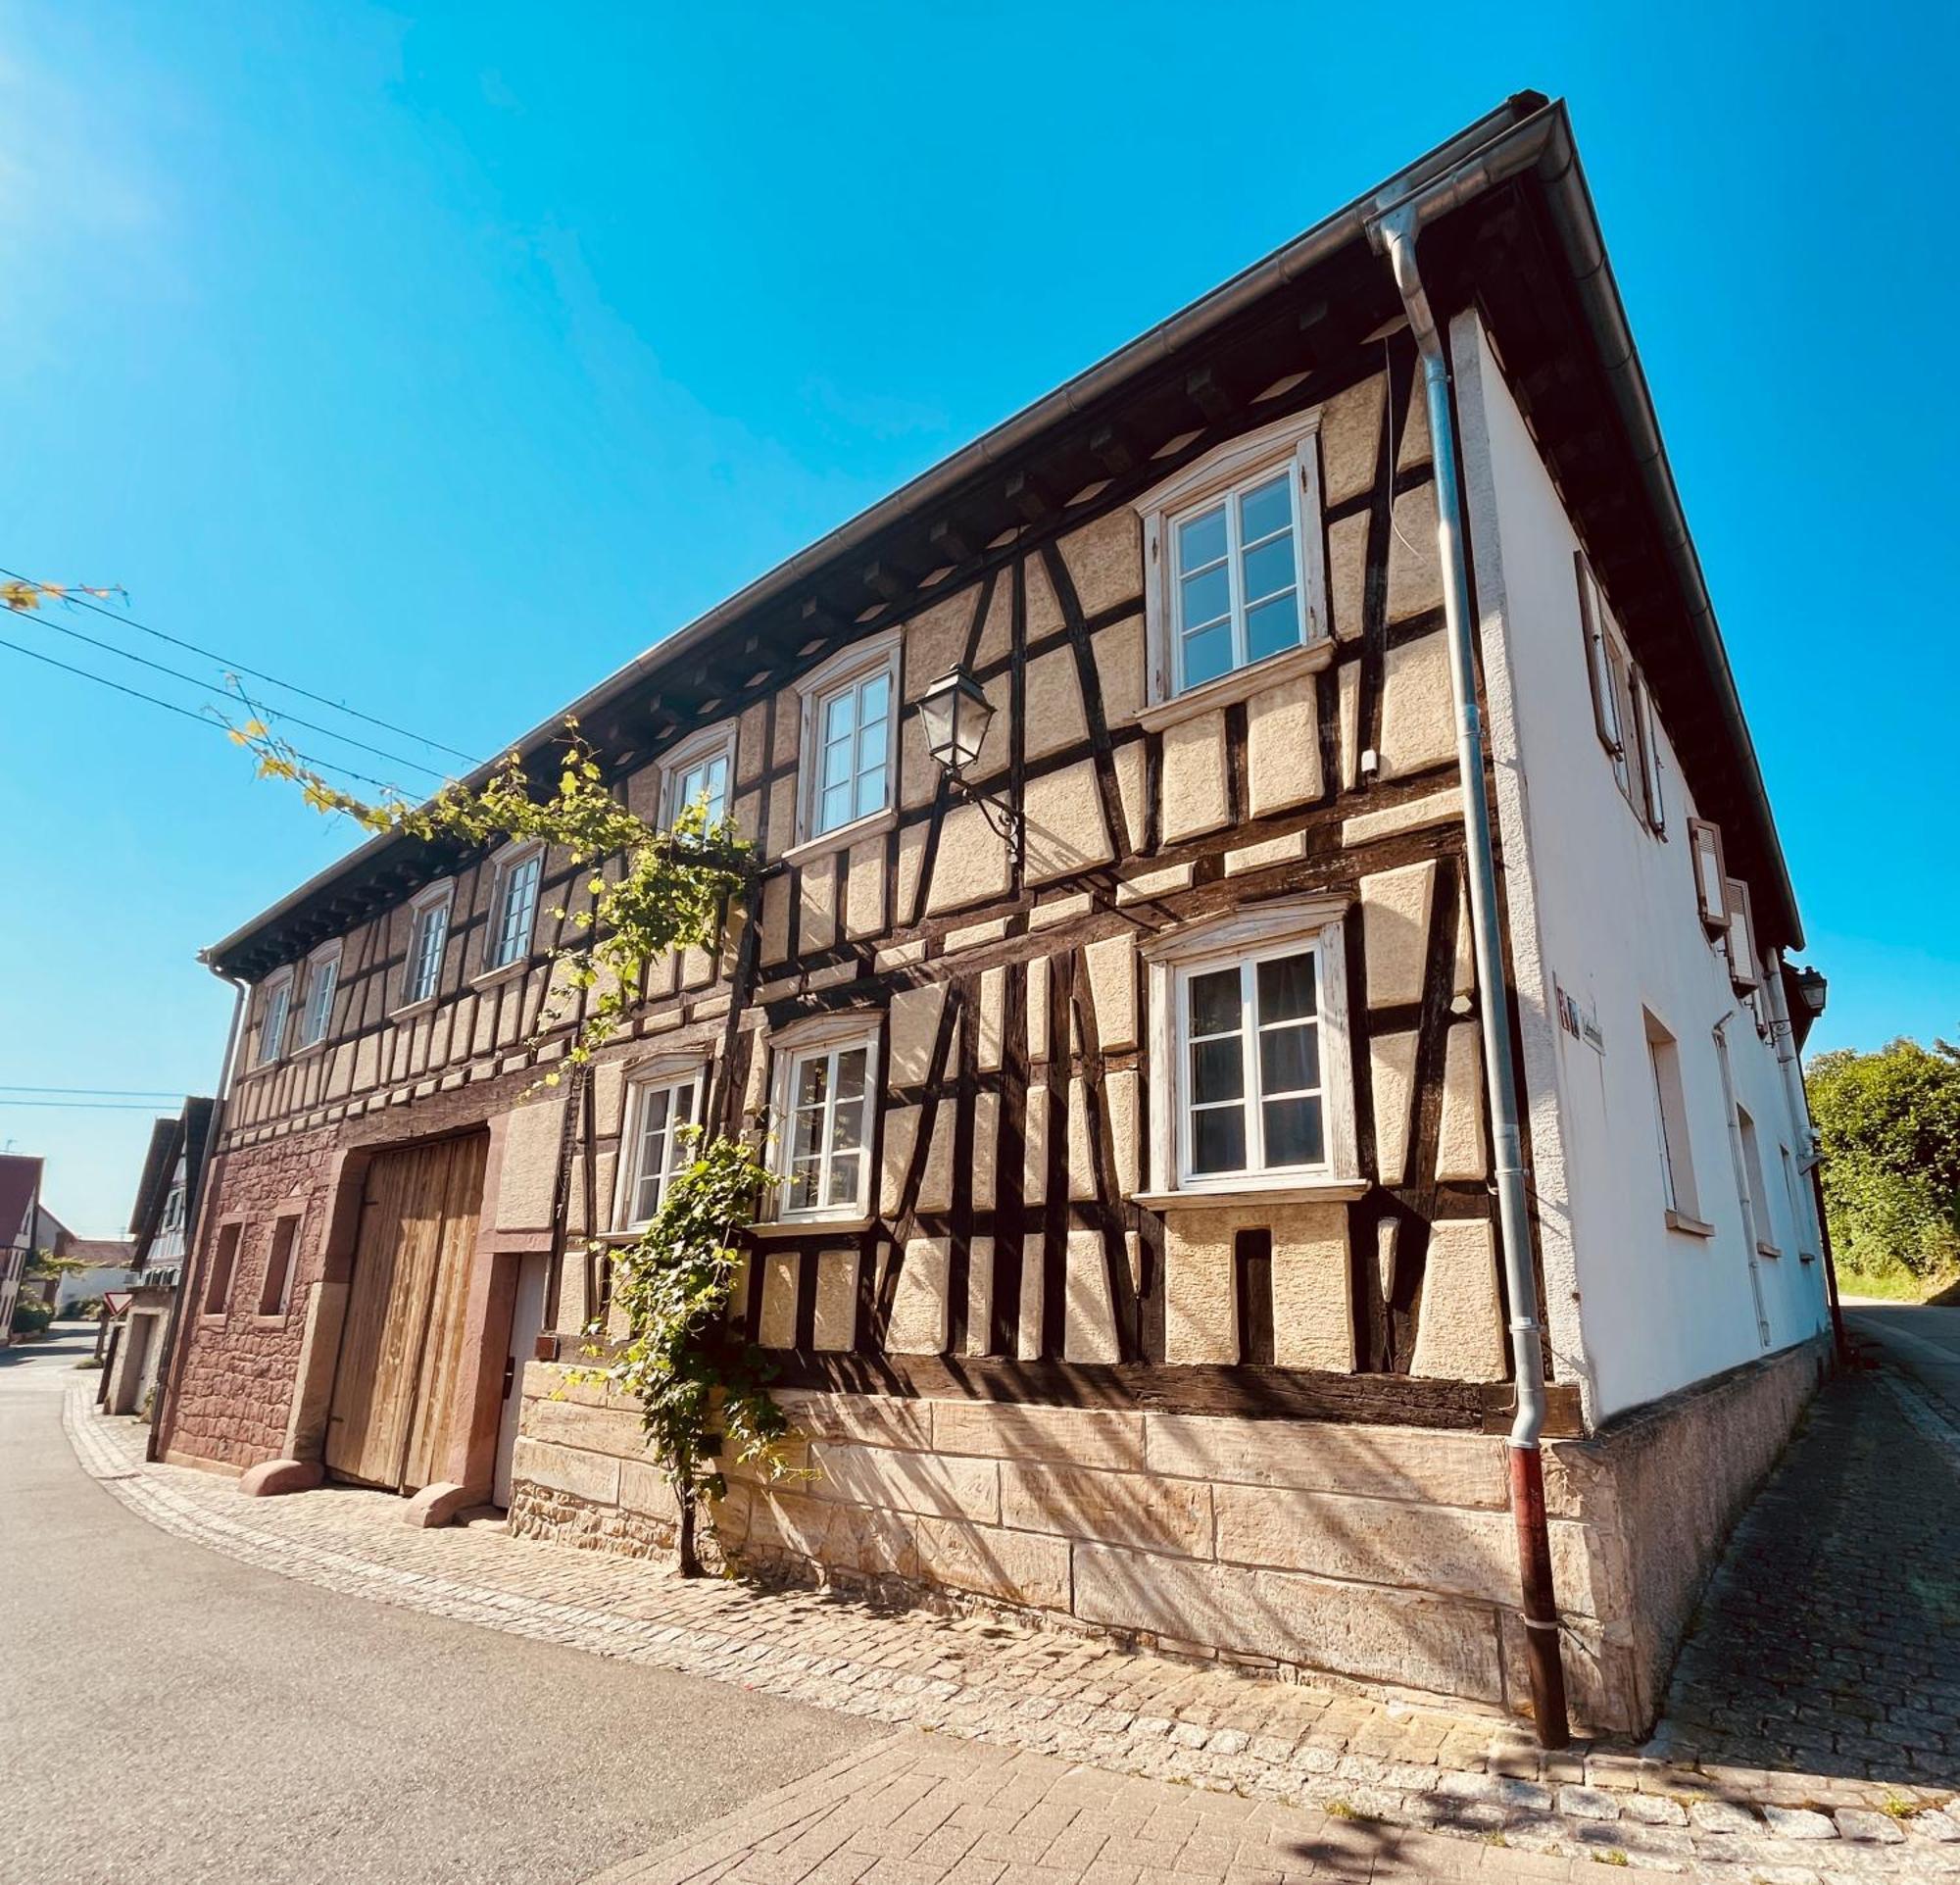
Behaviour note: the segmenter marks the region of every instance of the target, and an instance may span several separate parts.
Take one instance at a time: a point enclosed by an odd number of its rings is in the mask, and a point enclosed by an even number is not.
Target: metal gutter
[[[734,622],[819,575],[828,566],[977,475],[1004,464],[1057,422],[1081,415],[1133,378],[1363,237],[1365,222],[1384,197],[1405,195],[1431,176],[1452,174],[1465,158],[1531,115],[1543,115],[1544,97],[1522,92],[1369,192],[938,464],[634,659],[514,742],[525,754],[561,734],[566,715],[585,718],[635,682],[676,664]],[[314,876],[220,941],[199,952],[199,960],[220,972],[216,962],[335,881],[361,861],[375,858],[400,839],[384,832]],[[493,769],[489,763],[466,775],[466,784],[482,782]]]

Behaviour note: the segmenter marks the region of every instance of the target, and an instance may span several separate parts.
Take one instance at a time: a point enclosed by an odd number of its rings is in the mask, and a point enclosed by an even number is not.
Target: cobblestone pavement
[[[99,1415],[79,1388],[69,1397],[69,1428],[83,1466],[154,1523],[230,1555],[317,1585],[803,1701],[901,1727],[933,1730],[936,1748],[1054,1759],[1056,1766],[1168,1784],[1193,1814],[1283,1808],[1359,1827],[1387,1853],[1409,1828],[1443,1831],[1468,1852],[1521,1853],[1554,1869],[1593,1855],[1650,1869],[1795,1885],[1868,1877],[1960,1877],[1960,1806],[1945,1811],[1949,1791],[1821,1774],[1701,1769],[1602,1746],[1546,1756],[1511,1725],[1128,1653],[1104,1641],[1014,1626],[994,1618],[888,1611],[811,1591],[764,1592],[734,1582],[675,1579],[643,1561],[511,1538],[499,1523],[424,1532],[402,1524],[399,1499],[348,1489],[249,1501],[220,1475],[142,1463],[140,1427]],[[1000,1870],[886,1870],[875,1884],[1064,1885],[1074,1872],[1004,1869],[1036,1862],[1016,1854]],[[1235,1870],[1234,1878],[1298,1876],[1298,1865]],[[1115,1885],[1130,1872],[1086,1869],[1082,1876]],[[749,1880],[775,1875],[760,1854]]]
[[[1049,1756],[906,1730],[739,1811],[681,1846],[608,1869],[588,1885],[703,1885],[721,1879],[745,1885],[1288,1885],[1306,1879],[1539,1881],[1599,1878],[1589,1857],[1552,1856],[1494,1840],[1454,1840],[1363,1819],[1185,1789],[1163,1781],[1118,1777]],[[1616,1850],[1608,1828],[1597,1826],[1591,1854],[1602,1857]],[[1627,1879],[1654,1878],[1652,1871],[1630,1866]]]
[[[1661,1728],[1649,1746],[1671,1758],[1746,1767],[1777,1766],[1872,1781],[1911,1780],[1933,1788],[1960,1789],[1960,1434],[1916,1380],[1890,1367],[1837,1376],[1820,1392],[1779,1471],[1739,1527],[1677,1666]]]

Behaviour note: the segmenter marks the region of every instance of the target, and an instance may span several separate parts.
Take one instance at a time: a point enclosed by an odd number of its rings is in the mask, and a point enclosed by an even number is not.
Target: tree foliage
[[[752,1148],[723,1136],[705,1142],[699,1128],[680,1128],[695,1139],[693,1159],[670,1178],[661,1209],[636,1241],[614,1253],[612,1312],[625,1324],[622,1338],[610,1349],[608,1367],[581,1371],[578,1378],[604,1384],[637,1399],[651,1449],[666,1470],[678,1507],[677,1556],[683,1576],[700,1573],[695,1524],[702,1501],[725,1496],[725,1478],[716,1459],[730,1457],[761,1465],[771,1478],[786,1470],[782,1446],[789,1429],[781,1410],[766,1392],[767,1363],[731,1316],[740,1270],[738,1236],[753,1220],[771,1178]]]
[[[1937,1040],[1931,1050],[1902,1037],[1874,1054],[1840,1050],[1819,1056],[1809,1064],[1806,1084],[1823,1155],[1823,1187],[1834,1247],[1845,1266],[1870,1272],[1901,1265],[1920,1276],[1939,1275],[1960,1266],[1960,1050]]]

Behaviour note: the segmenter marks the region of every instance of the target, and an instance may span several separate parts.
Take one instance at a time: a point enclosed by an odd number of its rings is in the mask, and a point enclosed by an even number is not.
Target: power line
[[[0,637],[0,646],[74,675],[172,713],[201,725],[222,733],[230,731],[222,721],[56,659],[45,654]],[[399,790],[394,784],[355,770],[336,762],[319,760],[302,752],[295,755],[310,765],[323,768],[385,792]]]
[[[352,708],[294,683],[228,659],[199,645],[147,624],[127,615],[102,607],[99,603],[80,595],[57,592],[62,600],[76,607],[88,609],[108,619],[213,661],[229,670],[281,688],[348,716],[458,758],[473,768],[481,762],[462,750]],[[47,593],[45,586],[0,565],[0,576],[7,576]]]
[[[157,1104],[114,1101],[33,1100],[19,1100],[0,1097],[0,1110],[15,1108],[41,1108],[71,1110],[140,1111],[155,1114]]]
[[[72,637],[99,650],[198,688],[209,688],[205,677],[190,674],[156,662],[45,617],[36,615],[28,618],[39,625]],[[441,769],[381,749],[333,729],[279,710],[265,708],[266,717],[283,720],[396,764],[417,769],[439,778],[445,777]]]
[[[0,1084],[0,1094],[43,1094],[101,1097],[138,1100],[182,1098],[175,1089],[104,1089],[29,1083],[25,1084]]]

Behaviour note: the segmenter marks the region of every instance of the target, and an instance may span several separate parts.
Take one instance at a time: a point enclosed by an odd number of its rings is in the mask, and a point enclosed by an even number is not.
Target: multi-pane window
[[[700,1076],[693,1072],[679,1079],[640,1081],[635,1087],[624,1204],[625,1228],[638,1229],[652,1220],[662,1207],[668,1182],[686,1155],[687,1139],[681,1128],[695,1124]]]
[[[325,1037],[329,1025],[339,965],[339,951],[337,946],[312,959],[301,1018],[300,1045],[304,1047],[315,1045]]]
[[[535,848],[508,856],[498,867],[492,902],[491,923],[486,945],[485,969],[498,969],[524,959],[530,951],[543,859],[542,851]]]
[[[885,810],[889,795],[889,758],[894,677],[889,667],[883,667],[817,698],[814,717],[817,745],[814,811],[808,835],[816,837]]]
[[[868,1152],[870,1136],[870,1043],[860,1039],[816,1047],[792,1055],[788,1070],[785,1166],[780,1209],[785,1216],[850,1213],[864,1209],[868,1196]]]
[[[1650,689],[1632,659],[1601,589],[1583,553],[1574,552],[1583,635],[1595,729],[1608,755],[1619,789],[1644,823],[1657,837],[1666,833],[1661,740]]]
[[[684,765],[673,776],[668,814],[670,819],[678,819],[682,814],[698,806],[705,807],[706,823],[711,825],[727,818],[729,764],[729,754],[725,747]]]
[[[1658,1158],[1663,1183],[1664,1206],[1673,1228],[1705,1230],[1700,1221],[1678,1044],[1672,1034],[1649,1014],[1644,1018],[1654,1096]]]
[[[1316,952],[1310,947],[1216,967],[1195,967],[1184,972],[1181,1016],[1186,1059],[1183,1116],[1183,1168],[1189,1178],[1210,1179],[1233,1174],[1318,1169],[1328,1165]]]
[[[449,894],[446,885],[440,893],[418,902],[413,910],[409,950],[404,974],[403,1001],[409,1007],[432,998],[437,992],[449,919]]]
[[[292,988],[292,975],[284,970],[267,989],[262,1017],[257,1065],[266,1066],[278,1060],[283,1051]]]
[[[1175,685],[1186,690],[1299,644],[1302,634],[1295,471],[1291,459],[1284,468],[1255,478],[1172,521]]]

